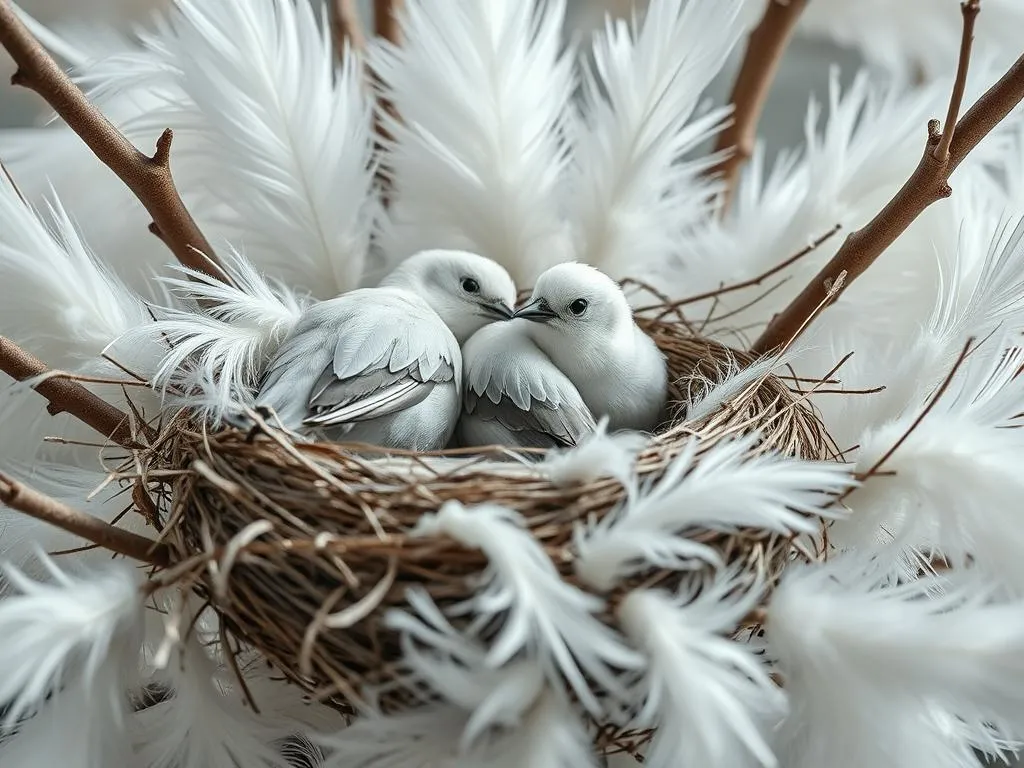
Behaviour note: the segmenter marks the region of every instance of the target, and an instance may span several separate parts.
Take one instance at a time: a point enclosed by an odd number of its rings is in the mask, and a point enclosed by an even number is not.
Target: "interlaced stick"
[[[83,538],[108,550],[142,562],[165,567],[170,564],[170,552],[165,545],[123,529],[118,528],[100,519],[74,509],[50,497],[40,493],[0,473],[0,502],[17,511]]]
[[[726,184],[721,212],[728,210],[741,167],[753,153],[759,119],[786,49],[793,35],[798,20],[808,0],[770,0],[761,21],[749,36],[746,51],[731,94],[731,102],[734,108],[732,122],[718,135],[715,151],[732,150],[730,154],[710,171],[721,174]]]
[[[53,416],[65,411],[113,442],[128,449],[137,449],[141,447],[132,432],[131,421],[127,414],[98,397],[79,383],[55,374],[32,387],[49,401],[48,412]],[[50,373],[50,369],[41,361],[19,347],[7,338],[0,336],[0,369],[18,381],[23,381]]]
[[[916,169],[890,202],[864,227],[850,235],[832,259],[785,309],[775,316],[750,350],[755,354],[763,354],[792,338],[825,296],[832,278],[842,272],[846,273],[845,289],[875,261],[913,222],[928,206],[950,195],[949,177],[968,155],[1024,98],[1024,56],[1018,59],[1002,78],[981,97],[960,121],[956,120],[967,74],[974,22],[979,8],[979,0],[968,0],[962,4],[964,24],[957,78],[950,100],[946,127],[940,133],[938,120],[929,121],[926,148]],[[832,301],[838,298],[841,291],[834,294]],[[948,144],[948,152],[941,151]]]
[[[157,141],[155,153],[151,158],[139,151],[86,97],[18,18],[8,0],[0,0],[0,42],[19,67],[11,79],[12,84],[24,86],[38,93],[88,146],[98,158],[114,172],[138,198],[153,219],[153,228],[182,264],[225,282],[231,282],[216,257],[212,248],[185,207],[175,187],[170,169],[170,152],[173,135],[171,130],[166,130]]]
[[[334,45],[339,57],[344,49],[346,41],[353,51],[360,53],[365,52],[366,41],[357,5],[356,0],[331,0],[331,26]]]

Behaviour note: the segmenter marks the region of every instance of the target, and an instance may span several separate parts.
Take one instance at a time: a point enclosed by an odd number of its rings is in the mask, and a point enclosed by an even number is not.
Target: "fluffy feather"
[[[619,432],[608,434],[608,420],[606,416],[599,423],[596,431],[586,436],[580,444],[570,449],[549,451],[538,468],[555,484],[561,487],[592,482],[603,477],[613,477],[629,490],[634,486],[634,467],[636,455],[646,444],[648,439],[645,435],[635,432]]]
[[[489,567],[482,576],[476,596],[450,610],[453,615],[467,615],[473,618],[466,635],[475,637],[498,617],[503,616],[502,628],[490,642],[486,663],[494,668],[502,666],[521,653],[538,662],[551,684],[560,687],[563,677],[586,710],[596,714],[602,710],[598,692],[621,693],[616,669],[634,669],[640,660],[618,637],[595,617],[604,602],[564,582],[542,548],[523,527],[523,521],[511,510],[494,505],[482,505],[469,509],[456,502],[447,502],[436,515],[423,516],[412,533],[418,536],[447,536],[469,547],[481,549],[489,558]],[[457,654],[466,655],[466,643],[429,602],[417,617],[406,613],[391,614],[392,625],[427,645],[442,642]],[[433,619],[435,630],[423,621]]]
[[[149,768],[286,768],[285,758],[272,746],[274,741],[290,734],[294,729],[265,716],[257,715],[245,705],[238,690],[225,685],[217,667],[193,636],[186,641],[179,655],[175,655],[163,681],[172,692],[168,699],[134,714],[132,736],[140,765]]]
[[[454,758],[454,749],[465,726],[467,715],[457,707],[431,706],[392,716],[368,716],[357,719],[351,726],[333,734],[316,736],[316,740],[329,752],[323,768],[420,768],[433,762],[442,766]]]
[[[588,584],[605,592],[625,577],[651,567],[688,570],[708,562],[717,563],[721,557],[710,547],[686,537],[697,530],[733,531],[744,526],[782,532],[813,534],[818,525],[813,516],[837,514],[828,508],[836,493],[853,484],[847,466],[831,462],[815,462],[768,454],[748,456],[758,437],[754,435],[717,444],[703,451],[697,438],[691,439],[661,477],[645,484],[640,493],[594,524],[578,527],[574,535],[578,556],[573,565],[578,575]]]
[[[395,196],[389,223],[382,240],[390,265],[425,247],[450,247],[476,251],[501,263],[519,285],[528,285],[545,267],[569,257],[561,222],[560,176],[568,161],[565,140],[567,113],[573,91],[572,56],[562,50],[561,26],[565,8],[565,0],[489,0],[452,0],[443,4],[409,0],[402,18],[402,45],[381,44],[370,51],[370,63],[384,84],[381,95],[395,107],[401,121],[385,116],[384,125],[393,137],[386,160]]]
[[[94,95],[104,98],[156,91],[167,94],[165,103],[124,124],[129,133],[147,133],[157,126],[173,125],[186,141],[175,151],[175,171],[180,185],[193,192],[199,208],[214,205],[212,219],[226,236],[240,243],[257,266],[294,287],[307,289],[319,298],[330,298],[358,286],[361,279],[376,205],[372,187],[371,109],[363,91],[361,68],[352,52],[345,53],[340,69],[335,68],[331,43],[311,3],[291,0],[216,2],[179,1],[155,33],[142,35],[143,50],[114,56],[88,72]]]
[[[161,281],[175,293],[183,307],[162,307],[157,310],[157,321],[134,329],[118,340],[118,347],[132,347],[140,342],[164,346],[158,365],[152,373],[151,384],[165,396],[176,391],[175,403],[193,408],[216,422],[244,404],[250,404],[265,366],[276,351],[281,341],[294,329],[308,300],[279,284],[272,284],[240,254],[231,251],[224,260],[225,267],[236,285],[229,286],[195,271],[180,269],[189,279],[165,279]]]
[[[593,67],[585,71],[583,117],[574,155],[572,210],[578,258],[616,277],[641,275],[646,263],[661,264],[676,252],[679,234],[705,212],[713,189],[702,177],[717,157],[680,162],[684,156],[721,128],[729,110],[716,109],[691,121],[698,98],[725,62],[742,31],[738,16],[744,0],[654,0],[649,6],[642,27],[630,29],[625,20],[608,21],[603,35],[595,42]]]
[[[19,732],[0,748],[3,765],[31,766],[48,757],[64,760],[55,764],[86,768],[127,764],[120,746],[128,711],[126,688],[138,679],[144,607],[138,570],[122,562],[108,563],[105,568],[73,575],[60,569],[51,559],[40,556],[51,578],[48,582],[35,581],[9,564],[2,571],[12,593],[0,600],[0,633],[5,638],[0,659],[0,711],[4,711],[0,733],[20,723]]]
[[[97,358],[109,342],[128,329],[142,322],[145,316],[142,302],[96,259],[55,194],[48,207],[50,226],[42,215],[24,202],[9,179],[0,172],[0,273],[4,286],[4,300],[0,305],[0,331],[54,367],[76,370],[99,369]]]
[[[1024,379],[1017,375],[1024,362],[1024,349],[1005,350],[998,338],[974,352],[977,357],[960,372],[943,398],[916,424],[927,405],[910,409],[898,419],[866,431],[858,458],[858,473],[865,474],[889,454],[877,475],[870,478],[846,500],[853,513],[835,525],[835,537],[846,545],[870,545],[881,535],[901,548],[934,550],[958,564],[972,560],[976,566],[1019,590],[1024,589],[1024,572],[1017,554],[1023,544],[1017,502],[1023,491],[1018,459],[1024,449],[1020,432],[1021,403],[1024,398]]]
[[[971,571],[891,586],[875,564],[861,555],[836,558],[828,566],[796,567],[788,571],[770,603],[767,629],[771,650],[776,655],[792,706],[779,736],[780,763],[797,768],[827,763],[841,768],[863,766],[941,765],[950,767],[978,765],[970,750],[998,744],[1002,739],[1023,734],[1021,690],[1024,679],[1024,613],[1019,599],[1006,599],[993,584]]]
[[[706,579],[690,579],[678,595],[652,590],[636,590],[625,596],[616,614],[629,639],[649,657],[644,680],[636,688],[637,727],[657,729],[645,756],[645,764],[660,768],[682,765],[738,767],[758,764],[768,767],[778,764],[767,740],[767,726],[784,712],[785,697],[768,675],[768,668],[745,647],[728,638],[759,601],[761,590],[743,583],[736,572],[726,571]]]

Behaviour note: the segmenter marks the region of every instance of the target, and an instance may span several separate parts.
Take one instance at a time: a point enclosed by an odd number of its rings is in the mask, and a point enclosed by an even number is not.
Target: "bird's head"
[[[508,272],[494,261],[470,252],[454,250],[426,250],[411,256],[395,269],[381,284],[407,288],[418,293],[441,318],[461,344],[483,326],[493,321],[511,319],[516,295],[516,288]]]
[[[618,284],[596,268],[581,263],[563,263],[548,269],[538,279],[529,301],[517,310],[513,317],[527,319],[536,325],[531,330],[531,336],[544,347],[558,343],[558,337],[564,340],[566,336],[582,342],[613,339],[625,330],[632,328],[632,310]]]

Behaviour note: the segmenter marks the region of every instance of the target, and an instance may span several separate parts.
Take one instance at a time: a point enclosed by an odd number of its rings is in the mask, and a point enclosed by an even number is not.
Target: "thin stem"
[[[331,0],[331,25],[334,44],[339,60],[346,43],[357,53],[364,53],[366,45],[366,41],[356,1],[352,0]]]
[[[807,4],[807,0],[770,0],[762,19],[750,34],[744,56],[731,95],[731,100],[734,110],[731,123],[719,134],[716,144],[716,151],[733,150],[711,171],[720,173],[726,184],[721,212],[726,211],[729,207],[742,165],[749,159],[753,152],[759,120],[785,51],[793,35],[800,16]]]
[[[117,527],[102,520],[70,507],[0,473],[0,501],[10,508],[87,540],[108,550],[139,561],[166,568],[171,562],[170,550],[165,545]]]
[[[130,450],[141,448],[131,428],[131,420],[127,414],[98,397],[80,384],[56,373],[35,385],[33,389],[49,401],[48,412],[52,415],[67,412],[113,442]],[[0,336],[0,370],[20,382],[53,373],[44,363],[19,347],[7,338]]]
[[[927,207],[953,193],[948,181],[951,175],[969,154],[1024,98],[1024,55],[1015,62],[1001,79],[986,92],[956,124],[946,159],[935,157],[935,151],[942,139],[937,119],[930,121],[925,151],[916,169],[890,202],[864,227],[850,235],[836,254],[795,299],[772,320],[750,350],[756,354],[762,354],[793,338],[824,297],[834,276],[846,272],[844,290],[872,264],[916,219]],[[961,79],[966,78],[967,67],[958,67]],[[842,291],[836,291],[830,301],[837,299]]]
[[[225,282],[230,282],[212,248],[185,207],[176,189],[170,170],[170,155],[173,133],[168,129],[158,139],[152,158],[141,152],[92,104],[19,19],[8,0],[0,0],[0,44],[8,51],[18,68],[11,79],[12,84],[24,86],[38,93],[82,139],[98,158],[114,172],[136,196],[153,218],[153,228],[182,264]]]
[[[376,36],[384,38],[393,43],[399,43],[399,30],[398,15],[402,7],[402,0],[374,0],[374,23]]]
[[[980,0],[966,0],[960,4],[963,19],[961,44],[958,62],[958,69],[948,108],[941,138],[934,152],[936,159],[945,162],[949,155],[949,149],[952,142],[965,88],[973,40],[973,35],[976,18],[980,10]]]

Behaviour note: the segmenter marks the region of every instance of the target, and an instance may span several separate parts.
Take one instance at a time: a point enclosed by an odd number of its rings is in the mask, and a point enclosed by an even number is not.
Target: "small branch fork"
[[[91,103],[18,18],[8,0],[0,0],[0,42],[19,67],[11,79],[12,84],[26,87],[38,93],[82,139],[99,159],[119,177],[141,202],[153,219],[152,227],[183,265],[225,282],[230,282],[212,248],[185,207],[175,187],[170,169],[170,155],[173,133],[168,129],[158,139],[152,158],[142,153]]]
[[[979,11],[979,0],[966,0],[961,6],[963,17],[963,32],[957,76],[950,100],[946,123],[941,132],[938,120],[929,121],[925,151],[915,171],[887,205],[863,228],[850,234],[833,258],[788,306],[775,316],[750,350],[756,354],[764,354],[795,339],[811,314],[827,295],[836,275],[846,273],[844,290],[873,263],[914,221],[927,207],[953,193],[948,181],[951,175],[967,156],[1024,98],[1024,56],[1018,59],[1000,80],[987,91],[961,119],[957,120],[966,82],[975,20]],[[837,290],[829,301],[834,302],[842,292]]]
[[[720,212],[724,213],[729,207],[741,167],[753,153],[759,119],[786,49],[793,36],[798,21],[809,0],[770,0],[763,17],[749,37],[746,50],[731,95],[734,111],[731,123],[718,135],[715,151],[733,151],[710,171],[721,174],[726,185]]]

